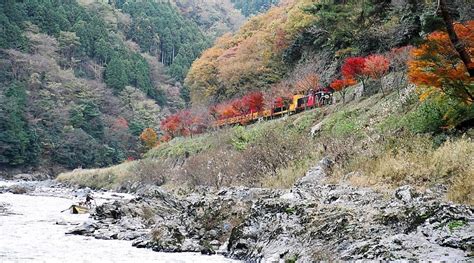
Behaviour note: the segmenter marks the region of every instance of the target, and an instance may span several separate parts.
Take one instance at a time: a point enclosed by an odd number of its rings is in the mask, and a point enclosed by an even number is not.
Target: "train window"
[[[300,107],[304,107],[306,105],[307,101],[307,97],[303,97],[303,98],[298,99],[297,104],[298,109]]]

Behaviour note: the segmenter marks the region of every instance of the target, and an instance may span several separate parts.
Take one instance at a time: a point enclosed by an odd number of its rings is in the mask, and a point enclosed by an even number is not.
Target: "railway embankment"
[[[393,91],[385,96],[378,94],[360,97],[360,86],[348,91],[346,103],[340,103],[273,120],[242,126],[227,127],[196,136],[174,139],[152,149],[140,159],[101,169],[79,169],[58,175],[58,180],[69,184],[98,189],[107,189],[129,192],[134,192],[149,184],[180,192],[192,192],[201,187],[217,188],[241,186],[252,188],[258,187],[278,189],[289,189],[320,159],[327,157],[335,163],[327,180],[333,183],[346,182],[355,186],[394,190],[403,185],[409,185],[422,190],[442,183],[447,189],[446,198],[451,201],[473,205],[474,201],[472,191],[474,187],[472,178],[474,158],[474,129],[468,125],[440,130],[439,115],[442,111],[435,105],[427,102],[419,102],[412,88],[400,91]]]

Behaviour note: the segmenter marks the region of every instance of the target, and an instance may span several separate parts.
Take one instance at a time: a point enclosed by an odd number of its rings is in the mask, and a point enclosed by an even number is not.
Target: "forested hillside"
[[[193,20],[202,28],[206,35],[213,39],[224,34],[224,33],[236,31],[245,21],[245,17],[241,14],[240,10],[236,9],[230,0],[174,0],[175,4],[178,6],[185,16]]]
[[[296,0],[285,2],[265,13],[252,18],[235,35],[226,35],[219,39],[213,47],[205,51],[200,59],[194,63],[186,80],[186,85],[190,88],[192,100],[195,104],[205,104],[218,102],[241,96],[251,91],[260,91],[276,93],[295,93],[298,88],[298,82],[312,73],[318,76],[318,86],[328,86],[334,78],[338,77],[340,67],[346,58],[388,52],[392,49],[421,42],[423,36],[443,27],[442,19],[435,14],[436,5],[435,1],[420,2],[416,1],[344,1],[340,3],[329,1]],[[462,22],[472,19],[472,4],[465,1],[457,1],[451,7],[454,17]]]
[[[249,16],[259,13],[267,11],[269,9],[280,2],[279,0],[231,0],[237,9],[241,10],[242,14],[248,17]]]
[[[453,201],[472,204],[472,163],[474,159],[472,144],[474,112],[474,89],[472,76],[474,52],[474,23],[471,11],[473,5],[460,1],[439,7],[444,16],[437,12],[437,1],[331,1],[296,0],[285,2],[263,14],[253,17],[234,34],[225,34],[193,64],[185,82],[191,91],[192,107],[169,116],[161,124],[162,136],[150,129],[142,136],[150,150],[143,159],[103,169],[75,171],[61,175],[60,179],[88,187],[133,189],[135,182],[181,187],[223,187],[244,185],[249,187],[292,188],[317,160],[324,158],[331,166],[327,176],[313,180],[389,189],[408,184],[426,188],[442,185],[444,194]],[[310,90],[324,92],[330,99],[308,108],[303,98],[311,98]],[[294,105],[282,114],[283,103]],[[455,35],[458,43],[454,44],[451,35]]]
[[[60,1],[56,0],[26,1],[7,0],[0,3],[0,63],[1,67],[0,78],[0,165],[7,168],[36,166],[66,168],[107,166],[128,159],[138,158],[143,150],[139,135],[147,128],[159,129],[160,120],[170,112],[185,105],[187,94],[180,84],[192,62],[210,45],[215,37],[237,28],[244,19],[230,4],[218,6],[215,1],[205,1],[206,6],[200,6],[192,1],[165,2],[161,1],[114,1],[109,4],[105,1]]]

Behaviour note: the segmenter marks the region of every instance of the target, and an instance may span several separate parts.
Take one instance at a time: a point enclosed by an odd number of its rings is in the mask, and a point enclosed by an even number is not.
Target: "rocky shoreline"
[[[391,196],[369,189],[343,185],[321,184],[331,163],[324,159],[289,190],[230,188],[213,191],[205,188],[184,196],[169,193],[158,187],[144,187],[135,199],[104,204],[96,208],[91,215],[94,219],[70,231],[70,234],[86,235],[101,239],[111,239],[132,240],[134,246],[162,252],[200,252],[204,254],[219,253],[231,258],[252,262],[264,261],[269,262],[308,262],[316,260],[356,260],[360,259],[469,261],[474,259],[474,207],[448,203],[442,200],[441,194],[431,189],[419,194],[409,186],[399,187]]]

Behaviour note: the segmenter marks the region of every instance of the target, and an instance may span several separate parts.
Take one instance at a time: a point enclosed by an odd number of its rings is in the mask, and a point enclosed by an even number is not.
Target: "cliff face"
[[[309,262],[317,260],[349,260],[366,259],[389,260],[468,260],[473,247],[474,237],[473,221],[474,217],[472,207],[445,203],[440,197],[445,190],[440,186],[420,192],[409,186],[404,186],[392,191],[379,192],[366,188],[353,187],[342,183],[337,185],[324,183],[333,163],[325,158],[291,188],[287,190],[277,190],[257,188],[225,188],[218,191],[204,190],[180,197],[156,188],[143,188],[138,199],[125,202],[118,202],[97,207],[92,216],[97,220],[93,225],[82,225],[71,233],[90,235],[96,238],[134,240],[134,246],[150,248],[156,251],[175,252],[201,252],[206,254],[221,253],[229,257],[252,262],[267,261],[288,261]]]

